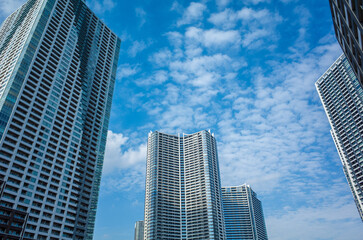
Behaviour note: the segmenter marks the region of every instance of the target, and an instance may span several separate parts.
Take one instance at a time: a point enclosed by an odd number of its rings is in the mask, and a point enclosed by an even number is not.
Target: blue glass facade
[[[226,235],[226,239],[235,240],[268,240],[267,234],[261,202],[257,197],[256,193],[247,185],[240,185],[242,186],[228,187],[222,187],[223,205],[225,219]]]
[[[346,57],[349,62],[351,67],[363,87],[363,64],[362,60],[363,54],[363,5],[362,1],[354,0],[329,0],[336,37]]]

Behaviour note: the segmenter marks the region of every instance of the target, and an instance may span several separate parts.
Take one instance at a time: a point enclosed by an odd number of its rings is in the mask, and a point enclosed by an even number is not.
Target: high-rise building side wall
[[[256,230],[256,235],[258,240],[266,240],[268,239],[264,216],[263,211],[262,205],[261,201],[257,198],[257,194],[250,189],[251,191],[253,208],[254,214],[254,218]]]
[[[224,221],[221,196],[221,189],[218,157],[216,141],[213,135],[207,131],[200,131],[202,132],[184,136],[185,176],[186,179],[193,179],[193,181],[186,181],[186,213],[188,225],[188,239],[198,239],[202,238],[217,239],[224,238],[225,234]],[[198,188],[204,191],[198,193]],[[198,194],[201,196],[198,200]],[[199,213],[195,214],[197,210]],[[194,234],[192,236],[189,232]]]
[[[117,36],[95,16],[82,0],[29,0],[3,23],[0,30],[0,62],[11,60],[10,65],[0,64],[0,83],[4,86],[0,96],[0,179],[6,183],[1,196],[1,204],[5,207],[28,213],[24,237],[35,239],[92,239],[101,173],[102,169],[107,131],[120,42]]]
[[[32,61],[41,36],[45,28],[45,24],[49,17],[47,14],[40,14],[49,11],[49,9],[53,7],[53,3],[48,3],[45,7],[45,2],[41,0],[30,0],[7,18],[1,26],[0,31],[0,117],[0,139],[3,134],[4,130],[7,125],[15,103],[22,86],[31,62]],[[31,34],[32,31],[36,34]]]
[[[268,239],[266,227],[263,214],[262,205],[255,192],[248,185],[244,184],[245,185],[230,187],[222,187],[223,205],[225,221],[226,231],[226,239],[237,240],[235,239],[252,240],[266,240]]]
[[[362,25],[363,21],[363,15],[362,2],[355,0],[329,0],[333,21],[334,26],[337,39],[351,66],[362,86],[363,86],[363,64],[362,60],[363,48],[363,29]]]
[[[179,166],[179,137],[158,132],[154,132],[149,135],[147,159],[147,170],[145,210],[145,239],[176,239],[180,238],[181,234],[180,185]]]
[[[363,221],[363,150],[361,146],[363,141],[363,90],[350,65],[346,58],[343,54],[336,61],[319,79],[316,83],[316,87],[332,129],[331,131],[333,139],[338,151],[343,167],[343,169],[351,189],[360,216]]]
[[[144,221],[138,221],[135,223],[135,227],[134,240],[144,240]]]
[[[147,165],[146,172],[145,195],[144,222],[144,238],[149,240],[155,239],[156,229],[156,215],[157,213],[155,208],[157,199],[157,169],[158,135],[157,131],[149,134],[148,138],[147,151],[147,161],[146,159]]]
[[[187,230],[187,239],[200,239],[212,237],[214,235],[213,226],[213,218],[209,218],[208,213],[208,202],[211,198],[210,182],[204,181],[209,173],[209,169],[204,169],[208,167],[207,163],[208,159],[204,159],[202,137],[202,133],[198,133],[184,136],[184,167],[186,208]],[[209,209],[211,214],[213,209]],[[206,153],[205,157],[208,157]]]

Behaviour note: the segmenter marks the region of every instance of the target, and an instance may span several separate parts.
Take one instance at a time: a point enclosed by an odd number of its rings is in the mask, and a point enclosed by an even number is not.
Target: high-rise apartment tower
[[[251,189],[249,185],[244,184],[240,186],[226,187],[222,187],[222,194],[224,214],[225,219],[226,235],[226,239],[237,240],[268,240],[267,234],[261,202],[257,197],[256,193]]]
[[[0,239],[20,238],[29,239],[93,239],[93,234],[98,196],[110,110],[120,44],[118,37],[96,17],[86,5],[84,0],[28,0],[25,4],[8,17],[0,28],[0,195]]]
[[[361,84],[363,86],[363,42],[363,29],[362,25],[363,21],[363,4],[361,0],[329,0],[336,36],[339,43],[348,60],[350,63],[353,70]]]
[[[341,55],[336,61],[319,79],[316,83],[316,87],[320,97],[331,126],[331,133],[343,165],[343,169],[354,197],[355,202],[362,220],[363,220],[363,150],[362,146],[363,142],[363,91],[345,56]]]
[[[144,240],[144,221],[138,221],[135,223],[135,227],[134,240]]]
[[[166,240],[185,239],[191,240],[198,239],[220,240],[225,239],[225,233],[219,170],[216,141],[213,135],[207,131],[203,131],[192,134],[185,134],[176,136],[157,132],[150,132],[148,139],[147,160],[146,189],[145,208],[145,225],[144,236],[145,240],[153,240],[162,239]]]

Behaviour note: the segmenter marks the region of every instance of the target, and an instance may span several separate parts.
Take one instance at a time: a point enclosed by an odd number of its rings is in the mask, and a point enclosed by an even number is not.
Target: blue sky
[[[210,128],[215,134],[218,146],[222,185],[232,185],[249,184],[258,195],[263,204],[269,238],[273,240],[361,240],[363,229],[338,156],[329,132],[330,128],[314,85],[316,81],[341,53],[334,35],[328,0],[242,0],[163,1],[142,0],[127,1],[105,0],[87,0],[89,5],[122,40],[107,146],[96,224],[95,240],[132,240],[135,221],[143,219],[146,146],[148,132],[158,130],[168,133],[191,133]],[[25,0],[0,0],[0,13],[1,21]]]

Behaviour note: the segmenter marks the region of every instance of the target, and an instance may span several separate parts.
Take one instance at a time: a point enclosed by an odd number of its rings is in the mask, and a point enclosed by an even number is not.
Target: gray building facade
[[[362,61],[363,47],[363,29],[362,25],[363,21],[363,4],[361,0],[329,0],[336,36],[338,41],[361,85],[363,86],[363,65]]]
[[[363,131],[363,91],[346,57],[342,54],[336,61],[319,79],[315,84],[327,116],[331,126],[331,133],[342,163],[344,172],[352,192],[360,216],[363,222]]]
[[[134,240],[144,240],[144,221],[137,221],[135,224]]]
[[[225,233],[218,159],[216,141],[213,135],[207,131],[203,131],[192,134],[172,135],[161,133],[156,131],[150,133],[148,139],[146,185],[145,208],[145,224],[144,237],[146,240],[167,239],[173,240],[178,239],[201,239],[220,240],[225,239]]]
[[[257,195],[249,186],[245,184],[240,186],[226,187],[222,187],[222,193],[225,222],[226,232],[226,239],[235,240],[268,240],[267,232],[264,217],[261,201],[257,197]]]
[[[28,0],[25,4],[8,17],[0,27],[0,179],[2,183],[0,199],[0,206],[21,217],[21,221],[14,219],[10,221],[0,214],[0,229],[3,239],[92,239],[94,226],[110,111],[120,45],[120,40],[108,27],[103,24],[87,6],[83,0]],[[10,229],[11,221],[16,221],[17,230]]]

